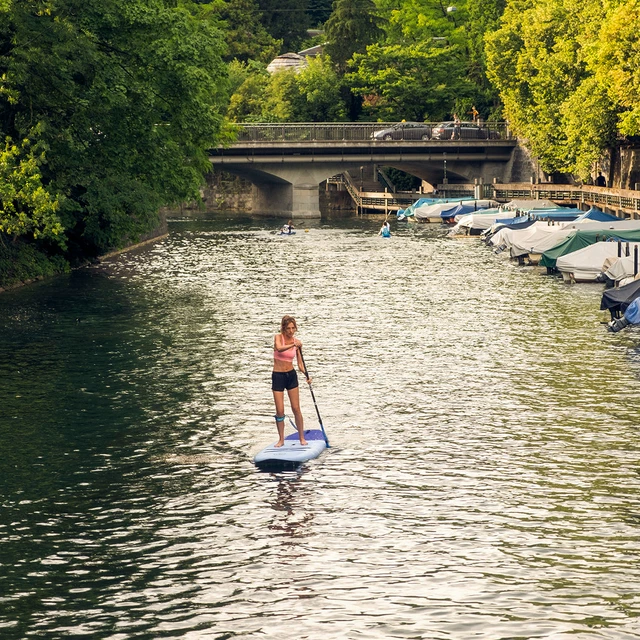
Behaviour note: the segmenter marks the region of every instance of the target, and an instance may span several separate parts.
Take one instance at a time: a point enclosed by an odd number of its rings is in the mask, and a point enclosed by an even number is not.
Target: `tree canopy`
[[[545,171],[572,173],[586,179],[605,149],[614,145],[617,135],[634,136],[640,134],[640,56],[640,36],[637,30],[640,6],[637,1],[582,4],[572,0],[509,0],[498,30],[486,35],[486,53],[489,77],[500,92],[506,114],[514,130],[524,138]]]
[[[70,257],[91,256],[132,240],[155,224],[158,207],[196,196],[209,165],[206,150],[218,137],[227,103],[227,74],[223,61],[223,39],[214,19],[206,18],[195,3],[154,0],[24,0],[0,4],[0,125],[5,143],[0,166],[6,186],[0,193],[0,230],[9,238],[30,241],[47,239],[68,247]]]

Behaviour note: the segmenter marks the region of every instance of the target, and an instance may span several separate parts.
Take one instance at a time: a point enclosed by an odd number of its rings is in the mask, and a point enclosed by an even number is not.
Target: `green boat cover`
[[[556,268],[556,263],[558,258],[598,242],[612,240],[619,240],[633,242],[640,242],[640,228],[632,230],[617,230],[613,229],[593,230],[588,231],[576,230],[571,233],[559,243],[544,253],[540,261],[540,265],[552,269]]]

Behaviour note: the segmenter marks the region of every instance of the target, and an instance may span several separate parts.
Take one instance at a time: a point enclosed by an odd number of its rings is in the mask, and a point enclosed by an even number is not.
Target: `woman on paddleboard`
[[[281,320],[280,332],[274,336],[274,363],[272,375],[272,388],[276,411],[275,419],[279,438],[275,447],[281,447],[284,443],[284,422],[285,418],[284,405],[284,391],[287,390],[288,396],[298,432],[301,445],[307,444],[304,434],[304,427],[303,418],[300,408],[298,377],[293,365],[293,359],[297,359],[298,370],[307,375],[300,351],[302,344],[300,340],[294,337],[297,330],[296,318],[286,315]],[[311,384],[311,379],[307,377],[307,382]]]

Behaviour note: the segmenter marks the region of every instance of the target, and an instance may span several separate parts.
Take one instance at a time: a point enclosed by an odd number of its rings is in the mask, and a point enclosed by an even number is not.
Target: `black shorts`
[[[285,389],[290,390],[299,386],[297,374],[294,368],[286,372],[272,372],[272,391],[284,392]]]

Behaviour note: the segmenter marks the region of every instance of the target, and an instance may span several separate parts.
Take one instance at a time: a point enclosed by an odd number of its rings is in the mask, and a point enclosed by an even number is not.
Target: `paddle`
[[[311,383],[309,383],[309,387],[320,425],[324,439],[328,449],[330,446],[329,441],[324,428],[318,407],[316,401],[315,397]],[[302,349],[299,347],[299,351],[301,360],[304,367],[304,374],[307,380],[310,379],[305,361],[302,353]]]

